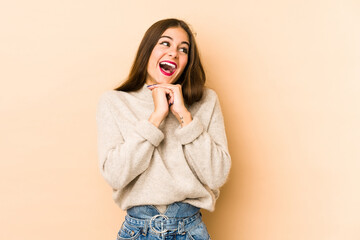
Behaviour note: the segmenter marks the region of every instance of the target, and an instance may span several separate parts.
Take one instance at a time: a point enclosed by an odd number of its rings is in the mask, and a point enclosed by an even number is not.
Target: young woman
[[[112,188],[114,201],[128,213],[116,239],[147,239],[206,240],[210,238],[201,216],[200,209],[214,210],[215,202],[219,195],[219,188],[225,183],[230,167],[230,161],[222,114],[217,96],[214,91],[204,87],[205,75],[193,34],[185,22],[177,19],[166,19],[157,22],[150,27],[144,35],[128,78],[121,86],[114,90],[106,92],[101,96],[97,111],[99,156],[101,173]]]

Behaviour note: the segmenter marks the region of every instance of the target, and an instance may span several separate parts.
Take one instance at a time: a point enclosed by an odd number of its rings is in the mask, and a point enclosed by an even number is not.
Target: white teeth
[[[167,65],[173,68],[176,68],[176,65],[168,62],[161,62],[161,64]]]

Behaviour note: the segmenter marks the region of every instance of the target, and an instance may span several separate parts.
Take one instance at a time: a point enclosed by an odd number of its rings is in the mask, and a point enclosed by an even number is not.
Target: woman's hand
[[[184,103],[184,99],[183,98],[181,85],[177,84],[176,85],[172,84],[155,84],[157,85],[152,85],[148,87],[148,88],[154,92],[156,90],[163,89],[164,89],[169,96],[168,101],[168,106],[170,106],[170,109],[172,113],[177,119],[181,125],[182,126],[184,126],[188,124],[192,121],[192,117],[191,114],[186,107]],[[153,99],[154,97],[154,93],[153,94]],[[155,104],[155,100],[154,98],[154,102]]]
[[[149,121],[157,127],[158,127],[168,114],[169,110],[169,104],[174,101],[173,93],[170,89],[164,88],[152,88],[152,86],[147,87],[152,91],[152,95],[154,103],[154,111],[151,115],[149,119]]]

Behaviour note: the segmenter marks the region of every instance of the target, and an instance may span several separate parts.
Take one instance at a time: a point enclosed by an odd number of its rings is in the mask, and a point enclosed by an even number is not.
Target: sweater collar
[[[137,98],[145,101],[151,103],[153,103],[152,92],[152,91],[148,89],[147,84],[144,84],[143,87],[136,91],[130,93]]]

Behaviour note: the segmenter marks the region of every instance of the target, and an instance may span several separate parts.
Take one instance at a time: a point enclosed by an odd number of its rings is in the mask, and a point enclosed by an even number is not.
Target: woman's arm
[[[126,120],[121,121],[114,113],[114,107],[108,99],[103,96],[99,102],[96,115],[98,130],[98,149],[100,168],[102,174],[111,187],[115,189],[121,189],[147,169],[154,151],[154,148],[160,144],[164,137],[162,132],[147,120],[141,120],[135,123],[132,123],[132,128],[127,128],[125,127],[124,123]],[[124,127],[126,130],[126,135],[123,135],[121,131],[124,131]]]
[[[166,84],[157,84],[149,87],[152,91],[163,88],[170,89],[173,94],[172,103],[170,109],[179,122],[181,126],[175,133],[183,147],[185,157],[194,173],[203,184],[214,190],[217,189],[225,183],[230,169],[231,162],[228,150],[223,118],[219,101],[215,92],[211,90],[207,91],[206,101],[204,101],[200,115],[210,115],[209,125],[205,127],[198,117],[193,118],[191,114],[185,107],[180,85]]]
[[[175,133],[183,146],[185,156],[189,165],[202,183],[212,189],[217,189],[224,184],[228,176],[231,164],[231,159],[228,150],[223,118],[219,101],[215,93],[212,91],[213,97],[217,99],[214,101],[213,108],[205,109],[205,111],[212,111],[210,121],[207,129],[200,120],[200,119],[195,116],[189,124],[181,128],[177,129]]]

